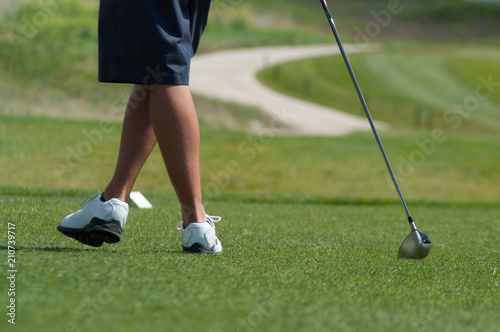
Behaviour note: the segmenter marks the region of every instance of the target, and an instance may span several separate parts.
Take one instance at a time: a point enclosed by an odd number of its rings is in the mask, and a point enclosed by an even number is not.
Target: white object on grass
[[[152,208],[152,205],[145,197],[141,192],[136,191],[130,193],[130,199],[140,208]]]

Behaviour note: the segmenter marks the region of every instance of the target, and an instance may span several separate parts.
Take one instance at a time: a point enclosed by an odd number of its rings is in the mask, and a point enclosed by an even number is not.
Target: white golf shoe
[[[129,205],[121,200],[114,198],[107,201],[101,201],[101,195],[93,195],[86,198],[80,205],[84,205],[83,208],[65,217],[56,229],[67,236],[71,237],[84,244],[95,247],[101,246],[104,242],[109,243],[115,243],[120,241],[121,235],[126,222],[129,211]]]
[[[186,227],[182,227],[182,222],[177,225],[177,229],[182,231],[182,247],[184,252],[194,253],[217,254],[222,252],[222,244],[216,235],[214,222],[219,222],[222,218],[218,216],[212,216],[206,215],[207,221],[200,223],[191,223]]]

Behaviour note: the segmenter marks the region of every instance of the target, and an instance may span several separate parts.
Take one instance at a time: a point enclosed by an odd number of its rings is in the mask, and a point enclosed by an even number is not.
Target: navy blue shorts
[[[200,39],[206,25],[211,1],[205,0],[100,0],[98,37],[99,41],[99,82],[177,85],[189,85],[189,78],[190,62],[198,47]]]

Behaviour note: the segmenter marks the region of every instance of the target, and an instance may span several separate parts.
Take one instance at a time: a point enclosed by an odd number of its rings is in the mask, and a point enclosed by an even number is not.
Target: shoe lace
[[[89,196],[83,200],[80,204],[80,206],[83,206],[94,200],[101,195],[97,194],[94,194],[94,195]]]
[[[214,223],[218,222],[223,218],[219,216],[211,216],[206,214],[207,222],[209,222],[213,228],[215,228],[215,224]]]
[[[215,223],[220,221],[223,218],[219,216],[211,216],[207,214],[206,215],[206,220],[214,229],[215,227]],[[176,229],[178,230],[182,230],[183,228],[183,222],[181,221],[176,225]]]

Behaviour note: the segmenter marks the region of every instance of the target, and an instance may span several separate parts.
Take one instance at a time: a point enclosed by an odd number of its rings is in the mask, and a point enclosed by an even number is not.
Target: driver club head
[[[427,257],[430,251],[431,247],[431,241],[429,237],[425,234],[415,229],[408,235],[401,245],[399,251],[398,256],[399,258],[414,259],[423,259]]]

